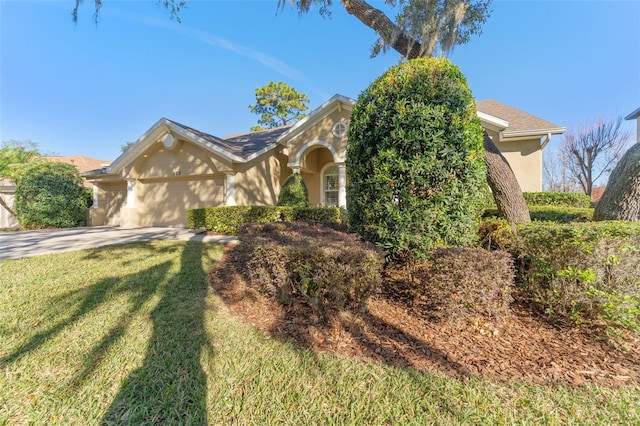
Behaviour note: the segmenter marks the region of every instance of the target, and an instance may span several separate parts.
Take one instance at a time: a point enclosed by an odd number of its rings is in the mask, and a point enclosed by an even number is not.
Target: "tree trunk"
[[[640,221],[640,143],[635,143],[624,155],[620,160],[613,171],[610,176],[605,190],[594,211],[594,220],[617,220]]]
[[[530,222],[530,217],[528,208],[519,185],[513,171],[507,161],[485,131],[484,136],[485,160],[487,168],[487,181],[490,187],[500,215],[511,223],[525,223]]]
[[[421,56],[421,44],[416,40],[409,36],[399,27],[395,24],[380,10],[372,6],[363,0],[342,0],[342,3],[348,13],[356,17],[364,24],[375,31],[385,42],[388,45],[401,54],[407,59],[414,59]]]

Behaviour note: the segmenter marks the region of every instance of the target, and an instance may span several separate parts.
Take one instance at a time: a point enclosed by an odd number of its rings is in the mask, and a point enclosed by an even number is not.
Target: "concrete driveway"
[[[183,228],[171,228],[151,227],[124,229],[113,227],[86,227],[63,229],[17,232],[0,232],[0,260],[7,259],[15,259],[45,254],[93,248],[102,246],[163,239],[168,240],[185,240],[209,242],[221,242],[226,243],[236,241],[236,237],[228,236],[207,236],[203,234],[197,234],[190,230]]]

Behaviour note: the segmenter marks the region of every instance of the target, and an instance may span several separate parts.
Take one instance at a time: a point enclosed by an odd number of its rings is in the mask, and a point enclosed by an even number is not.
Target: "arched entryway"
[[[338,155],[330,144],[321,141],[317,141],[303,146],[288,165],[294,172],[301,174],[308,188],[311,205],[328,206],[337,206],[346,207],[346,173],[343,158]]]

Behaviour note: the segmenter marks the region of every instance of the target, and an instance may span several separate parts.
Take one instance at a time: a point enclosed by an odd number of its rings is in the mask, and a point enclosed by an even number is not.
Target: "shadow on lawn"
[[[228,250],[211,275],[211,284],[216,293],[230,309],[275,338],[292,344],[296,347],[316,351],[368,358],[398,368],[417,368],[422,360],[427,359],[440,370],[454,377],[463,378],[472,376],[471,372],[463,365],[453,360],[443,351],[399,328],[372,312],[356,313],[343,317],[337,313],[330,314],[328,319],[317,315],[307,306],[297,303],[292,306],[279,303],[276,298],[263,295],[259,290],[249,286],[250,278],[241,255],[233,248]]]
[[[131,373],[122,385],[103,419],[101,424],[206,424],[206,377],[200,365],[200,356],[207,339],[204,327],[204,311],[208,280],[203,265],[205,253],[201,242],[189,241],[182,247],[158,247],[150,243],[135,244],[139,251],[136,257],[127,256],[127,247],[90,250],[85,258],[126,264],[143,261],[149,257],[171,252],[180,257],[180,270],[174,274],[169,271],[175,261],[169,260],[154,265],[139,272],[121,277],[109,277],[89,286],[68,292],[51,301],[65,316],[52,318],[53,326],[36,333],[13,351],[0,359],[0,366],[15,362],[40,348],[52,339],[90,317],[92,312],[103,307],[122,295],[127,295],[127,311],[103,326],[110,328],[86,357],[81,371],[71,378],[65,389],[71,393],[78,391],[86,381],[90,380],[102,361],[125,334],[134,318],[139,317],[146,303],[156,297],[160,299],[147,319],[152,322],[153,334],[149,341],[143,365]]]
[[[164,279],[170,267],[170,262],[166,262],[125,278],[113,277],[106,278],[88,287],[68,292],[52,300],[51,303],[63,308],[77,306],[66,318],[58,320],[54,325],[33,335],[24,343],[17,348],[11,353],[0,359],[0,365],[15,362],[30,353],[38,349],[48,341],[54,338],[64,330],[80,321],[111,298],[125,293],[130,294],[134,307],[129,312],[137,311],[145,301],[155,293],[157,283]],[[151,282],[150,286],[139,286],[141,280]],[[113,342],[117,336],[113,336],[105,342]],[[151,251],[152,247],[143,247]],[[148,242],[142,246],[149,246]],[[59,310],[66,312],[65,308]]]
[[[122,386],[103,419],[102,425],[121,424],[206,424],[206,377],[200,365],[200,355],[206,340],[204,325],[205,298],[207,290],[207,276],[202,264],[203,248],[201,242],[187,241],[181,256],[180,271],[158,288],[161,299],[151,313],[153,332],[142,367],[132,372]]]

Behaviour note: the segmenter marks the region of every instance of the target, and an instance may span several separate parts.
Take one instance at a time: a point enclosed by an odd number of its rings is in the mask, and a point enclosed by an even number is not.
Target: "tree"
[[[21,226],[26,228],[65,227],[82,226],[86,224],[86,217],[88,208],[85,191],[78,170],[72,165],[64,163],[42,161],[28,164],[17,182],[15,201],[16,216]]]
[[[298,92],[293,88],[285,83],[281,82],[269,82],[269,83],[256,89],[255,93],[256,97],[256,104],[248,106],[251,112],[260,115],[258,122],[259,126],[254,126],[251,130],[261,130],[286,125],[299,120],[307,115],[303,112],[308,109],[309,98],[305,94]]]
[[[491,0],[384,0],[389,6],[401,8],[395,23],[382,11],[370,5],[364,0],[341,0],[342,5],[348,13],[376,32],[382,41],[377,42],[373,49],[372,54],[392,48],[398,52],[406,59],[432,56],[439,45],[442,53],[447,53],[456,45],[466,43],[472,35],[480,35],[481,26],[489,17]],[[528,208],[514,173],[507,161],[485,131],[484,140],[485,160],[487,167],[487,181],[492,192],[499,214],[512,223],[529,222],[530,218]],[[319,5],[320,14],[329,15],[333,0],[278,0],[279,9],[289,4],[297,8],[300,14],[305,14],[315,5]],[[178,3],[178,0],[164,0],[171,4]],[[96,8],[101,4],[101,0],[96,0]]]
[[[423,258],[429,249],[445,246],[468,245],[477,238],[477,225],[485,201],[479,196],[486,184],[484,178],[486,172],[482,158],[483,144],[483,131],[476,113],[474,101],[461,70],[446,59],[419,58],[394,66],[373,82],[359,97],[353,109],[349,130],[346,162],[349,184],[347,188],[349,200],[348,206],[350,226],[366,240],[381,246],[393,257]]]
[[[0,179],[4,178],[16,181],[21,171],[21,166],[35,159],[40,155],[36,144],[30,141],[8,140],[10,141],[3,141],[0,150]],[[0,205],[12,215],[15,216],[15,212],[0,195]]]
[[[170,13],[171,19],[176,19],[177,22],[181,22],[179,15],[180,10],[186,7],[187,0],[156,0],[156,3],[163,6],[168,9]],[[102,6],[103,0],[94,0],[94,10],[93,21],[97,24],[99,17],[99,13]],[[79,7],[83,2],[83,0],[75,0],[75,6],[72,12],[72,18],[74,23],[77,23],[78,19],[78,11]]]
[[[277,205],[281,206],[300,207],[304,208],[309,207],[309,199],[308,190],[303,178],[299,173],[294,173],[286,179],[279,195]]]
[[[124,153],[128,151],[134,144],[135,146],[135,142],[131,141],[128,141],[124,143],[126,144],[121,145],[121,152]]]
[[[606,188],[594,211],[594,220],[619,220],[640,221],[640,143],[636,143],[622,157],[610,175]]]
[[[568,169],[569,174],[580,186],[584,193],[590,196],[595,182],[611,170],[612,166],[618,161],[626,149],[630,133],[622,129],[622,116],[612,120],[601,119],[582,127],[565,133],[560,149],[562,158]]]
[[[556,192],[577,192],[579,189],[577,182],[570,177],[567,162],[562,153],[557,150],[546,149],[543,154],[544,158],[543,163],[543,187],[545,191]]]

